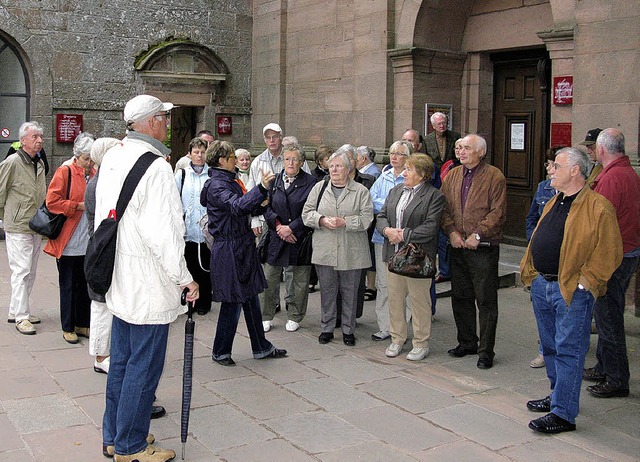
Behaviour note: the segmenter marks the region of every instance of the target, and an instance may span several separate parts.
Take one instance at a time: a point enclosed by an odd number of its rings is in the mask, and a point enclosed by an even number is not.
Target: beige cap
[[[124,119],[126,123],[137,122],[160,112],[169,112],[174,106],[171,102],[164,103],[154,96],[146,95],[138,95],[126,103],[124,110]]]

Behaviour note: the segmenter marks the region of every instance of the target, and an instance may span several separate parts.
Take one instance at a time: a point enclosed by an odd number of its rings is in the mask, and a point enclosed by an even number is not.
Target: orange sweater
[[[63,213],[67,218],[60,234],[55,240],[49,240],[44,248],[44,252],[57,258],[61,256],[63,251],[74,232],[81,218],[83,211],[78,209],[78,205],[84,202],[84,195],[86,187],[85,175],[84,169],[78,166],[75,159],[70,166],[62,166],[58,168],[54,174],[46,195],[46,205],[51,212],[58,214]],[[71,169],[71,186],[68,200],[66,197],[67,186],[68,178],[68,169]],[[91,174],[91,178],[95,173],[94,169]]]

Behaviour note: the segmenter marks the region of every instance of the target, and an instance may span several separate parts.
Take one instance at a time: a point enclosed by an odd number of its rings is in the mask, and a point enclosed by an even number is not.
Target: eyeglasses
[[[555,162],[551,162],[549,161],[544,164],[547,170],[552,168],[556,170],[561,168],[572,167],[572,165],[561,165]]]
[[[154,115],[155,118],[160,118],[165,117],[168,121],[171,117],[171,116],[169,112],[165,112],[158,114]]]
[[[392,157],[406,157],[406,154],[398,152],[389,152],[389,156]]]
[[[278,135],[275,135],[271,136],[264,136],[264,139],[268,141],[274,141],[280,139],[280,136]]]

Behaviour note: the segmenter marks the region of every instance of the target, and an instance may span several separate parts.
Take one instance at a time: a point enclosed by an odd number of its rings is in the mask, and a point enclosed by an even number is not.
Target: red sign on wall
[[[56,141],[59,143],[72,143],[83,128],[83,116],[79,114],[56,114]]]
[[[569,147],[572,145],[571,141],[572,127],[572,123],[551,123],[551,148],[562,147]]]
[[[553,105],[571,105],[573,97],[573,76],[559,76],[553,78]]]
[[[232,135],[232,117],[226,116],[217,116],[217,131],[218,135]]]

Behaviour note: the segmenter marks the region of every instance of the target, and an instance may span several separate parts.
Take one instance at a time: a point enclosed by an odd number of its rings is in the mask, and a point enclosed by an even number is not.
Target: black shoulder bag
[[[46,205],[46,198],[29,222],[29,226],[33,231],[50,239],[51,240],[55,240],[60,234],[63,226],[67,218],[64,214],[55,214],[50,211]],[[71,171],[70,167],[67,167],[68,173],[68,181],[66,193],[66,199],[68,200],[70,195],[71,177]]]
[[[313,228],[302,238],[299,249],[297,261],[297,265],[302,266],[307,266],[313,264],[311,263],[313,248],[312,244],[313,236]],[[322,197],[327,187],[330,180],[325,180],[323,185],[318,196],[316,207],[316,211],[317,211]]]
[[[116,209],[110,211],[109,216],[102,221],[89,240],[84,261],[84,269],[88,287],[97,294],[105,296],[111,285],[115,260],[117,236],[117,227],[136,188],[142,177],[153,161],[160,157],[150,152],[146,152],[136,162],[126,177],[116,205]]]

